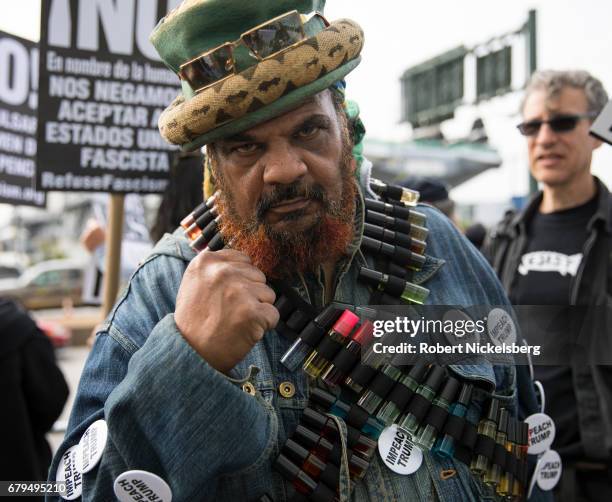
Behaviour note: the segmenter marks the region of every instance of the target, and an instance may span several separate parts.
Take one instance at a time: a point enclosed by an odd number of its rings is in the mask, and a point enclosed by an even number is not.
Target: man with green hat
[[[313,389],[321,385],[301,370],[280,363],[294,342],[287,336],[291,319],[279,324],[287,297],[315,316],[333,301],[359,306],[367,305],[377,289],[359,279],[364,268],[375,268],[376,256],[363,247],[367,200],[380,204],[371,188],[370,164],[357,153],[364,130],[355,107],[344,102],[344,77],[359,64],[364,38],[361,28],[352,20],[327,21],[322,15],[324,0],[186,0],[159,23],[150,38],[169,68],[179,75],[183,92],[160,117],[159,128],[165,139],[189,151],[207,145],[205,196],[227,248],[213,251],[213,245],[196,253],[181,229],[163,238],[137,272],[99,332],[84,370],[65,439],[54,461],[50,476],[66,478],[71,452],[88,458],[82,481],[83,500],[139,500],[170,500],[187,501],[328,500],[478,500],[487,489],[463,463],[425,453],[410,472],[400,475],[373,451],[367,452],[367,469],[348,475],[354,453],[347,449],[346,421],[329,416],[337,426],[338,486],[329,486],[294,455],[312,448],[305,442],[287,451],[287,439],[296,437]],[[417,271],[401,283],[430,288],[428,303],[446,305],[504,305],[508,303],[489,266],[435,209],[418,206],[418,212],[426,215],[429,232],[428,251]],[[474,423],[493,392],[512,414],[516,414],[513,368],[483,365],[449,365],[448,375],[475,386],[468,416]],[[101,456],[91,455],[92,431],[108,430]],[[314,431],[320,448],[328,444],[319,431]],[[361,412],[365,424],[378,423]]]

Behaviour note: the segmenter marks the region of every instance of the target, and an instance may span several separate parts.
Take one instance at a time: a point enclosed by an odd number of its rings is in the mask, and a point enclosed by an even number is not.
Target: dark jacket
[[[45,436],[61,413],[68,395],[68,387],[60,370],[56,365],[52,344],[31,318],[11,301],[0,299],[0,394],[2,401],[0,416],[0,480],[45,480],[51,460],[51,452]]]
[[[587,226],[587,237],[583,249],[583,259],[571,285],[567,305],[578,306],[589,323],[582,323],[583,332],[610,334],[612,324],[612,195],[601,181],[596,178],[598,207]],[[585,453],[588,459],[609,459],[612,451],[612,366],[589,364],[589,360],[579,354],[572,354],[571,363],[579,416],[579,428]],[[483,250],[499,277],[507,292],[512,290],[522,255],[528,244],[528,224],[540,205],[543,195],[540,191],[529,202],[526,208],[518,214],[507,213],[503,221],[490,233]],[[612,361],[610,345],[601,344],[601,337],[597,346],[590,348],[599,351],[598,361]]]

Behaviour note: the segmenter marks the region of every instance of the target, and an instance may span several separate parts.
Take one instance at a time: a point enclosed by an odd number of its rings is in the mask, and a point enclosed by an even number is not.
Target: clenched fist
[[[192,260],[185,272],[177,296],[175,315],[175,321],[179,330],[191,346],[213,367],[221,372],[226,373],[245,357],[250,350],[263,336],[264,332],[275,327],[279,319],[279,313],[273,305],[275,298],[275,292],[266,285],[266,276],[252,264],[249,257],[236,250],[224,249],[216,252],[204,251]]]

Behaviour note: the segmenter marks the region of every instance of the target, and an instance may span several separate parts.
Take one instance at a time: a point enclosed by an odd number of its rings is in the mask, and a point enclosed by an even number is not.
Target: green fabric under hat
[[[260,61],[243,50],[235,50],[237,73],[195,94],[183,80],[183,91],[162,114],[159,121],[160,132],[168,142],[179,145],[184,150],[193,150],[205,144],[240,132],[279,115],[299,105],[304,99],[325,89],[355,68],[360,61],[359,54],[363,45],[363,31],[354,21],[344,19],[336,21],[326,28],[319,18],[315,17],[305,27],[307,39],[276,56]],[[325,0],[185,0],[182,4],[162,19],[151,35],[151,41],[168,67],[177,73],[181,65],[206,51],[225,43],[237,40],[241,34],[273,18],[293,10],[308,14],[314,11],[322,12]]]

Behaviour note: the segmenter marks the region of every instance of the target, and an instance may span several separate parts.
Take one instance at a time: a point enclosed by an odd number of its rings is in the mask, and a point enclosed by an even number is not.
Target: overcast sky
[[[359,103],[369,136],[382,139],[406,139],[410,130],[404,125],[398,124],[400,116],[400,93],[399,78],[405,69],[462,44],[472,47],[495,36],[518,29],[524,22],[531,7],[538,10],[538,67],[543,68],[585,68],[601,79],[608,89],[612,91],[612,65],[609,60],[612,43],[612,3],[608,0],[443,0],[424,2],[405,0],[328,0],[325,13],[330,20],[347,17],[359,22],[364,29],[366,37],[362,64],[348,77],[347,94]],[[468,131],[474,116],[483,116],[491,138],[517,154],[511,162],[505,153],[505,164],[523,162],[524,145],[513,127],[519,120],[516,109],[520,96],[517,92],[517,96],[496,99],[477,108],[471,106],[458,111],[456,120],[446,124],[446,132],[459,137]],[[0,15],[0,29],[34,40],[39,38],[40,0],[21,0],[15,2],[3,1],[12,5]],[[524,177],[503,169],[496,173],[479,176],[480,181],[464,185],[456,194],[467,201],[464,191],[472,194],[488,185],[505,185],[504,196],[525,190]],[[603,146],[594,158],[595,171],[612,185],[612,147]],[[488,190],[493,198],[498,196],[494,190]]]

